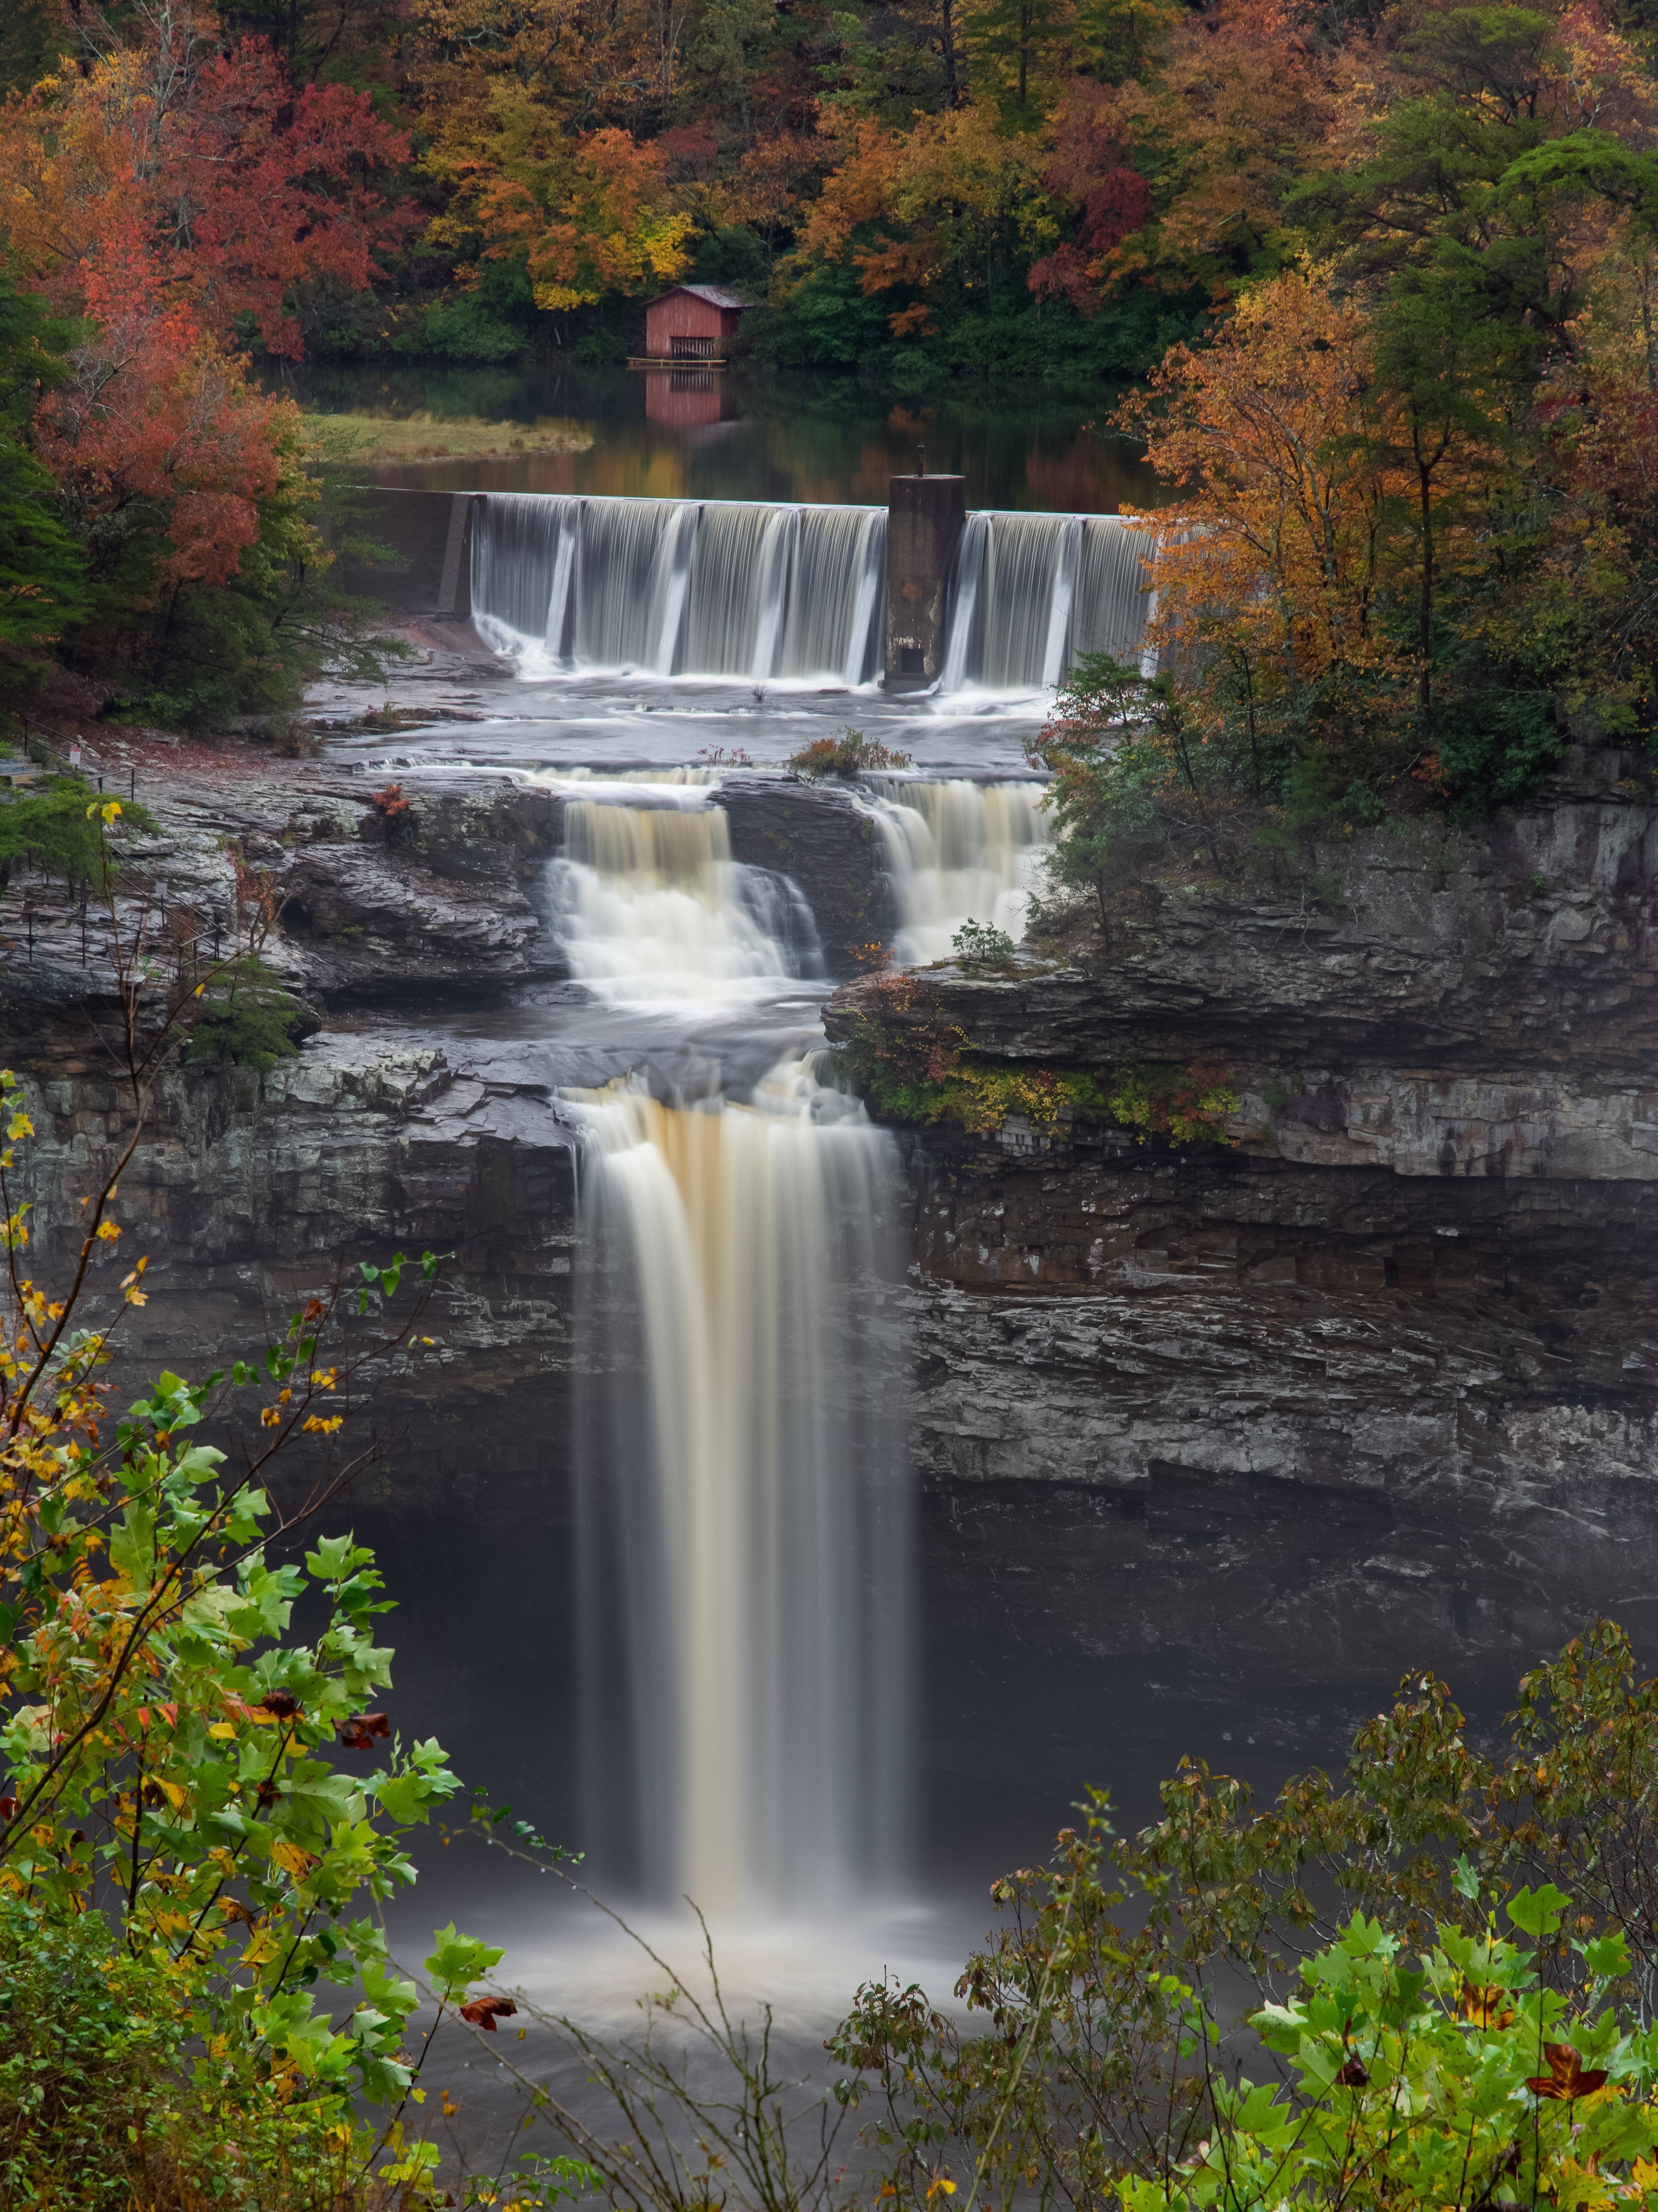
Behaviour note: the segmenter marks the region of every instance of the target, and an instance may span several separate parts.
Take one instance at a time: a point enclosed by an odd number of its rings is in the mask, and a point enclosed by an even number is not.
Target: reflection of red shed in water
[[[649,305],[646,313],[647,355],[651,360],[712,361],[722,358],[738,328],[744,303],[733,292],[720,286],[692,284],[676,287]]]
[[[647,421],[677,429],[701,428],[738,419],[736,398],[721,390],[726,380],[711,367],[654,370],[646,377],[646,414]]]

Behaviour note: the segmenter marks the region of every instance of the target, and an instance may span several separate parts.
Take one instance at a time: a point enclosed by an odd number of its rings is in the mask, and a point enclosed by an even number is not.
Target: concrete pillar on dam
[[[471,530],[481,495],[367,486],[355,493],[349,528],[386,546],[395,557],[394,565],[339,561],[331,578],[342,590],[374,598],[392,614],[469,620],[471,611]]]
[[[894,476],[890,481],[887,577],[885,687],[895,691],[920,690],[934,682],[941,672],[945,650],[949,579],[966,520],[964,478],[958,475]]]

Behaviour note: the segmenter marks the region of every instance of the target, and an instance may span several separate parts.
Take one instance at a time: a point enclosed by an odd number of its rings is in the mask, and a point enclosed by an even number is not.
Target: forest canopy
[[[254,357],[618,360],[637,346],[644,301],[677,279],[733,284],[752,302],[738,343],[762,363],[854,369],[912,395],[966,375],[1139,379],[1119,425],[1141,436],[1168,493],[1155,578],[1163,635],[1197,647],[1187,734],[1242,772],[1258,801],[1363,817],[1408,779],[1454,811],[1498,805],[1531,789],[1569,736],[1645,739],[1657,586],[1658,138],[1650,0],[1452,8],[1428,0],[21,0],[0,32],[0,411],[4,411],[0,647],[10,664],[97,652],[129,699],[183,719],[278,706],[351,618],[330,596],[301,417],[255,380]]]

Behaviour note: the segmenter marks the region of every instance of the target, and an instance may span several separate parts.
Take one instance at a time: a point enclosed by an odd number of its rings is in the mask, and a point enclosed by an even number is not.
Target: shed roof
[[[686,283],[671,287],[661,295],[655,305],[681,291],[691,294],[719,307],[725,309],[742,309],[750,303],[729,288],[716,285]]]

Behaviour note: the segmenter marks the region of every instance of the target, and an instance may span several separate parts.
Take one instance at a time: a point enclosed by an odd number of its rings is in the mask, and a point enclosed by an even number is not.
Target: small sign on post
[[[71,743],[69,750],[69,758],[71,769],[78,773],[82,763],[82,747],[78,738]]]

